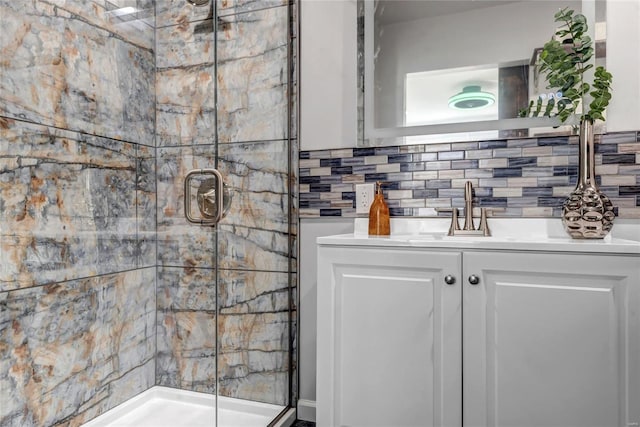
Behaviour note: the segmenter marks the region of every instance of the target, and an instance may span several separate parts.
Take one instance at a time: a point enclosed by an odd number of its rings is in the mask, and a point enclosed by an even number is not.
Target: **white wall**
[[[356,26],[356,0],[303,0],[300,9],[301,29],[301,150],[331,149],[356,146],[357,124],[356,77],[357,61]],[[607,66],[614,76],[614,98],[609,108],[608,131],[640,130],[640,0],[609,0],[607,10],[608,24],[607,47],[608,51]],[[353,232],[353,219],[301,219],[300,224],[300,257],[299,261],[300,281],[300,327],[299,394],[298,417],[304,420],[315,421],[316,288],[316,252],[315,239],[320,236]]]
[[[315,421],[316,377],[316,305],[317,273],[316,262],[317,258],[316,241],[317,237],[338,234],[353,233],[354,219],[328,218],[326,219],[301,220],[300,235],[300,252],[299,257],[300,267],[300,311],[299,338],[300,352],[299,369],[300,375],[298,413],[299,420]]]
[[[300,88],[301,92],[300,131],[300,150],[313,150],[355,147],[357,142],[357,13],[355,0],[332,1],[302,0],[300,6],[301,29],[300,34]],[[299,344],[300,348],[298,419],[315,421],[316,345],[316,237],[353,232],[353,219],[330,219],[300,220],[299,282],[300,302]]]
[[[330,148],[352,147],[356,145],[357,135],[357,60],[357,28],[356,23],[357,17],[356,0],[329,1],[325,0],[302,0],[300,6],[301,31],[300,38],[301,75],[300,84],[301,95],[300,130],[301,150],[314,150]]]
[[[608,132],[640,130],[640,0],[608,0],[607,5],[607,69],[613,74],[613,97],[607,112],[607,118],[606,127]]]

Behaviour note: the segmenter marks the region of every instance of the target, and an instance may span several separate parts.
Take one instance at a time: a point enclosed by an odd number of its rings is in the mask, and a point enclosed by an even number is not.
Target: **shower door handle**
[[[184,181],[184,205],[185,217],[189,222],[202,225],[215,225],[221,220],[225,213],[224,202],[224,192],[225,190],[222,176],[218,170],[214,169],[195,169],[186,174]],[[200,183],[196,197],[196,202],[200,212],[200,217],[194,217],[192,210],[192,202],[193,198],[192,187],[192,182],[197,178],[207,178]]]

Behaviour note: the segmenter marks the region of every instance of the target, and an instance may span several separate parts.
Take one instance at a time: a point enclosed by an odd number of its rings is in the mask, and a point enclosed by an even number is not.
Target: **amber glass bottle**
[[[388,206],[384,198],[381,186],[381,182],[376,182],[376,190],[373,202],[370,207],[369,215],[368,232],[369,235],[382,236],[386,236],[390,235],[390,218]]]

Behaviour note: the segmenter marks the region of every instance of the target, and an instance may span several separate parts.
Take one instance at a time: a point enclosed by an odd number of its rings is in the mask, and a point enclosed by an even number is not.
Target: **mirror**
[[[591,38],[596,41],[596,65],[605,65],[605,0],[569,0],[565,2],[533,0],[475,0],[467,1],[361,0],[361,53],[364,93],[363,119],[364,125],[362,146],[418,144],[486,139],[527,137],[570,132],[571,126],[558,127],[557,119],[548,117],[520,118],[519,113],[533,100],[554,98],[556,94],[537,71],[537,58],[544,44],[555,32],[554,14],[562,7],[568,7],[585,15],[590,25]]]

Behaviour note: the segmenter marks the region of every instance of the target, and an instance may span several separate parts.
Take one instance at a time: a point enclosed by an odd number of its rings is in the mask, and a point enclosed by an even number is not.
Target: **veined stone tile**
[[[158,28],[156,46],[157,46],[156,101],[157,126],[156,131],[158,146],[198,144],[211,144],[215,142],[215,94],[216,88],[214,58],[214,40],[210,33],[201,33],[196,30],[199,23]]]
[[[386,192],[387,199],[410,199],[414,196],[412,190],[390,190]]]
[[[157,283],[157,306],[158,310],[157,327],[157,363],[156,380],[159,385],[177,387],[195,391],[213,393],[215,390],[216,330],[215,320],[216,306],[216,275],[214,269],[202,268],[159,267]]]
[[[578,156],[579,152],[579,149],[577,145],[562,145],[558,146],[553,146],[552,155],[557,156],[569,156],[574,157]]]
[[[288,285],[288,274],[277,272],[234,270],[219,269],[219,280],[218,303],[220,314],[230,314],[287,312],[289,308]]]
[[[569,180],[569,176],[560,176],[544,177],[542,176],[537,178],[537,184],[536,188],[545,187],[564,186],[568,184]]]
[[[200,6],[196,6],[189,3],[185,0],[156,0],[156,27],[162,27],[176,25],[184,25],[196,21],[204,21],[208,16],[211,9],[211,2],[216,0],[210,0],[206,5]]]
[[[464,159],[465,153],[464,151],[441,151],[439,152],[438,153],[438,160],[459,160]]]
[[[620,165],[619,168],[613,168],[609,169],[608,167],[611,167],[615,165],[606,165],[596,166],[596,174],[602,174],[600,175],[611,174],[615,174],[619,172],[622,175],[633,175],[640,176],[640,164],[635,165]]]
[[[451,169],[451,161],[432,161],[426,163],[425,167],[427,171],[438,170],[447,170]]]
[[[340,158],[340,159],[353,157],[353,150],[351,149],[334,149],[336,150],[331,150],[330,154],[331,158]]]
[[[330,167],[324,167],[322,168],[310,168],[309,171],[309,176],[330,176],[332,171]]]
[[[425,162],[411,162],[407,163],[403,163],[399,164],[400,168],[400,171],[405,172],[407,172],[424,171],[425,167]]]
[[[557,197],[567,197],[575,188],[575,186],[557,186],[553,187],[553,192],[552,196]]]
[[[628,218],[640,218],[640,207],[620,207],[618,210],[618,215],[619,217]]]
[[[259,10],[272,7],[283,6],[287,4],[289,0],[217,0],[217,5],[218,15],[221,16]]]
[[[493,152],[493,157],[498,158],[512,158],[521,157],[522,155],[522,148],[517,147],[519,148],[502,148],[494,149]]]
[[[536,177],[511,177],[507,179],[508,187],[536,187],[538,182]]]
[[[301,159],[299,163],[299,168],[315,168],[320,167],[320,159]]]
[[[136,184],[137,196],[136,200],[137,230],[137,247],[136,254],[138,258],[137,263],[137,268],[144,267],[155,266],[157,262],[156,257],[156,227],[157,221],[156,172],[155,168],[156,166],[155,149],[145,146],[139,145],[136,152],[137,162],[137,179]]]
[[[538,142],[538,138],[519,138],[517,139],[511,139],[507,140],[507,147],[509,148],[522,147],[524,151],[525,147],[531,147],[536,146]]]
[[[608,144],[612,143],[616,144],[620,144],[636,142],[636,132],[619,132],[615,133],[603,134],[600,142]]]
[[[384,173],[401,172],[401,168],[399,163],[391,163],[389,164],[385,164],[377,165],[375,169],[377,173]]]
[[[300,218],[316,218],[320,216],[320,210],[316,208],[302,208],[302,206],[299,210],[299,214]]]
[[[342,193],[334,193],[330,192],[330,188],[329,187],[329,192],[318,193],[320,194],[320,200],[342,200]]]
[[[490,169],[468,169],[464,170],[464,177],[469,178],[490,178],[494,177],[494,172]]]
[[[452,205],[451,201],[452,202],[450,198],[435,198],[431,199],[426,199],[426,207],[434,207],[432,208],[441,207],[451,207]]]
[[[440,144],[431,144],[425,145],[424,151],[427,152],[440,152],[451,151],[451,146],[453,146],[449,143],[444,143]]]
[[[194,267],[213,267],[215,262],[215,237],[213,228],[189,223],[185,218],[184,205],[184,179],[189,171],[193,169],[215,168],[215,148],[211,146],[194,146],[192,147],[170,147],[158,148],[157,175],[157,185],[158,223],[157,230],[158,252],[158,262],[163,265]],[[196,204],[193,200],[191,205],[194,217],[200,215]],[[193,195],[197,194],[197,188],[194,181]]]
[[[107,2],[95,2],[91,3],[81,0],[57,0],[46,2],[40,0],[34,5],[20,4],[28,2],[12,2],[19,4],[5,6],[21,12],[33,11],[36,16],[45,16],[50,17],[54,15],[66,19],[77,19],[92,27],[96,27],[117,35],[126,42],[148,49],[153,49],[154,5],[153,0],[128,0],[120,1],[120,7],[135,7],[131,14],[117,15],[113,13],[114,5]],[[51,9],[55,6],[55,12]]]
[[[350,192],[354,191],[354,185],[352,184],[332,184],[331,187],[331,192],[335,192],[339,193],[344,192]]]
[[[355,184],[364,183],[365,179],[364,175],[360,174],[354,174],[352,175],[342,175],[342,183],[348,183]]]
[[[424,145],[420,145],[416,144],[414,145],[408,145],[400,146],[399,149],[399,153],[423,153],[424,151]],[[434,158],[432,160],[436,158],[434,156]]]
[[[218,261],[221,268],[257,269],[273,271],[287,271],[289,246],[287,237],[288,223],[287,171],[288,153],[288,141],[270,141],[265,142],[230,144],[219,145],[219,169],[233,193],[233,199],[228,213],[218,226]],[[328,191],[332,188],[327,183]]]
[[[619,144],[618,147],[618,153],[640,153],[640,143],[629,143],[625,144]]]
[[[625,208],[635,208],[636,206],[635,200],[632,198],[620,197],[610,196],[611,201],[614,207]]]
[[[542,157],[537,157],[537,166],[543,167],[548,166],[562,166],[569,165],[569,156],[546,156]]]
[[[318,150],[320,151],[315,151],[305,152],[308,153],[308,157],[305,158],[316,159],[325,159],[330,158],[330,155],[331,151],[329,150]],[[301,153],[301,157],[303,154],[305,153]]]
[[[437,152],[433,152],[431,153],[416,153],[412,154],[412,160],[415,162],[422,162],[433,161],[437,160],[437,156],[438,154]]]
[[[55,7],[45,2],[4,1],[0,6],[0,25],[3,29],[0,45],[4,58],[12,58],[0,64],[0,115],[111,138],[152,145],[155,117],[154,110],[154,55],[151,45],[139,45],[140,40],[127,40],[122,33],[110,30],[114,25],[99,6],[79,0],[69,0]],[[153,28],[141,23],[150,35]]]
[[[220,314],[218,327],[220,351],[218,356],[219,370],[218,368],[219,394],[221,395],[282,405],[287,403],[288,390],[289,344],[289,311],[266,313]]]
[[[493,150],[489,149],[486,149],[482,150],[477,150],[467,151],[465,154],[465,158],[468,159],[488,159],[493,157]]]
[[[460,198],[464,197],[464,189],[460,188],[456,188],[452,189],[450,188],[446,188],[444,189],[438,189],[438,197],[441,198]]]
[[[532,156],[543,157],[552,156],[553,152],[553,147],[549,146],[538,146],[534,147],[524,147],[522,150],[522,156]]]
[[[406,199],[404,200],[400,200],[399,203],[399,207],[404,208],[424,208],[425,206],[425,200],[423,199]]]
[[[457,169],[455,170],[440,170],[439,169],[437,178],[440,179],[460,179],[465,177],[465,170],[463,169]]]
[[[0,219],[1,248],[0,253],[0,290],[7,290],[136,268],[143,240],[139,240],[137,233],[154,226],[147,218],[137,220],[137,207],[148,205],[153,210],[153,190],[149,191],[147,184],[138,182],[138,159],[135,145],[118,141],[7,119],[0,119],[0,153],[10,153],[15,162],[3,166],[0,176],[0,203],[3,213]]]
[[[523,167],[521,175],[523,177],[536,177],[553,176],[553,167]]]
[[[455,188],[464,188],[466,184],[467,181],[470,181],[475,190],[479,185],[479,181],[476,177],[471,179],[453,179],[452,178],[450,187]]]
[[[154,325],[156,312],[154,290],[155,270],[150,268],[7,292],[0,297],[0,342],[7,344],[0,346],[0,389],[3,405],[0,414],[0,425],[10,427],[36,427],[61,423],[77,426],[154,385]]]
[[[216,324],[214,311],[158,310],[158,323],[156,383],[160,385],[208,393],[215,393],[216,387],[215,379],[216,363],[216,355],[215,338]]]
[[[456,143],[452,145],[452,149],[458,151],[458,150],[463,151],[477,150],[479,145],[478,142],[473,141],[475,142],[462,142]]]
[[[376,155],[374,156],[369,156],[365,158],[365,160],[364,164],[367,165],[387,164],[388,159],[388,155]]]
[[[157,101],[157,135],[156,139],[158,147],[174,145],[210,144],[215,142],[215,104],[214,99],[215,85],[213,66],[209,69],[194,70],[184,69],[177,69],[159,70],[156,77],[158,90]]]
[[[488,178],[486,179],[483,178],[479,179],[479,186],[482,187],[488,187],[492,188],[499,187],[507,187],[508,183],[507,178]]]
[[[331,208],[350,208],[354,206],[354,204],[353,200],[332,200],[330,204]]]
[[[233,142],[286,139],[288,129],[287,64],[288,56],[287,7],[276,7],[259,11],[236,15],[225,19],[229,21],[228,29],[219,33],[218,44],[218,133],[220,143]]]
[[[506,158],[493,158],[489,159],[480,159],[479,162],[479,168],[494,168],[492,167],[504,168],[508,166],[508,159]]]

